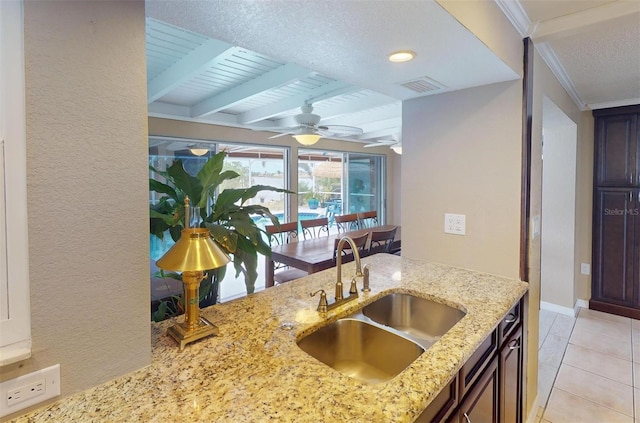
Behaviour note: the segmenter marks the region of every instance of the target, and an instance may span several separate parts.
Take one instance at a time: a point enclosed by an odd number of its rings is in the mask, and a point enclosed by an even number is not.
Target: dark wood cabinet
[[[640,318],[640,140],[640,106],[627,106],[627,107],[594,111],[595,120],[594,193],[593,236],[593,261],[592,294],[589,308],[634,318]]]
[[[638,113],[628,113],[612,115],[593,113],[597,116],[595,128],[597,166],[596,171],[596,186],[636,186],[639,182],[640,163],[638,156],[640,138],[638,134]]]
[[[522,422],[523,359],[522,336],[522,326],[518,326],[508,339],[506,339],[500,351],[499,374],[499,385],[500,423],[518,423]]]
[[[498,326],[480,345],[452,380],[434,399],[415,422],[498,423],[522,423],[523,373],[523,338],[522,319],[524,303],[522,299],[510,310]]]
[[[499,408],[499,399],[498,357],[496,355],[488,364],[485,370],[465,397],[465,398],[450,421],[460,423],[494,423],[498,422]]]

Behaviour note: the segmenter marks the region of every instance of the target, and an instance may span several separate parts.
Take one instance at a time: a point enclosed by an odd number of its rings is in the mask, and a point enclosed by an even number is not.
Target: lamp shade
[[[192,147],[194,148],[190,148],[190,152],[195,155],[198,156],[202,156],[208,153],[210,151],[206,148],[202,148]]]
[[[309,128],[303,128],[295,135],[292,137],[301,144],[308,146],[314,144],[322,137],[313,130]]]
[[[218,268],[227,264],[230,260],[229,256],[214,242],[208,229],[206,228],[187,228],[182,230],[180,239],[174,245],[166,254],[157,261],[158,267],[162,269],[182,272],[187,271],[201,271]]]

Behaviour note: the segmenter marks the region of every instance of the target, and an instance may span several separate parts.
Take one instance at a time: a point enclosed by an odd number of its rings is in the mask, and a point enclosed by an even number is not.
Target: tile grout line
[[[570,332],[563,350],[561,359],[557,369],[553,378],[551,389],[548,396],[545,401],[542,414],[540,420],[544,419],[544,414],[546,410],[549,400],[553,391],[556,380],[561,366],[562,366],[565,354],[568,346],[570,342],[571,336],[573,332],[577,318],[574,318],[573,324],[572,324]],[[550,325],[548,334],[547,335],[551,334],[551,329],[555,323],[558,316],[557,314],[554,318],[553,323]],[[565,338],[563,337],[557,336],[560,338]]]
[[[565,393],[581,399],[595,405],[596,406],[600,407],[605,408],[619,414],[629,417],[634,418],[634,412],[630,413],[633,414],[630,416],[627,414],[619,410],[615,409],[603,404],[598,403],[592,400],[573,393],[560,388],[554,388],[551,390],[556,389]]]
[[[631,418],[636,422],[636,409],[635,405],[637,400],[636,395],[635,366],[633,344],[634,340],[633,331],[633,322],[631,322],[631,331],[630,335],[631,345],[632,384],[631,385],[633,402],[632,407]],[[628,415],[618,410],[614,409],[602,404],[599,404],[591,400],[564,390],[560,388],[556,388],[555,384],[560,368],[559,368],[554,378],[550,394],[546,401],[540,420],[544,419],[544,416],[547,410],[548,402],[555,388],[559,390],[582,399],[593,404],[606,408],[623,415],[628,416]],[[580,316],[580,310],[577,317],[574,320],[568,340],[567,344],[563,353],[560,367],[564,364],[568,366],[573,367],[594,375],[598,376],[620,383],[625,384],[605,376],[596,374],[587,370],[564,363],[564,359],[568,345],[571,344],[571,337]],[[572,344],[607,356],[617,358],[621,360],[626,361],[622,358],[608,354],[586,347],[581,346],[576,344]],[[617,323],[607,319],[602,319],[596,316],[592,316],[592,318],[602,321]]]

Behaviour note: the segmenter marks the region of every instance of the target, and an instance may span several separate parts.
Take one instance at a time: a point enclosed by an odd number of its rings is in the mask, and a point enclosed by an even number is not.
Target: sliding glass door
[[[330,233],[338,233],[333,216],[338,215],[368,211],[377,211],[379,223],[384,222],[384,156],[368,154],[352,153],[306,149],[300,149],[298,160],[298,179],[299,183],[298,210],[298,220],[303,220],[326,216],[329,220]]]
[[[384,202],[382,196],[382,184],[383,156],[347,153],[346,167],[348,200],[347,208],[349,213],[357,213],[374,210],[378,212],[379,222],[383,221]]]

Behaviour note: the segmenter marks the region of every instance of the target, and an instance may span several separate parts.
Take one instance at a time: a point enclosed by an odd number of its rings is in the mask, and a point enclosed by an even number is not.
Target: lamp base
[[[197,328],[191,330],[187,330],[184,325],[179,323],[167,329],[167,334],[173,338],[180,345],[180,351],[182,351],[187,344],[209,336],[214,336],[219,334],[219,330],[218,327],[203,317],[199,317],[199,324]]]

